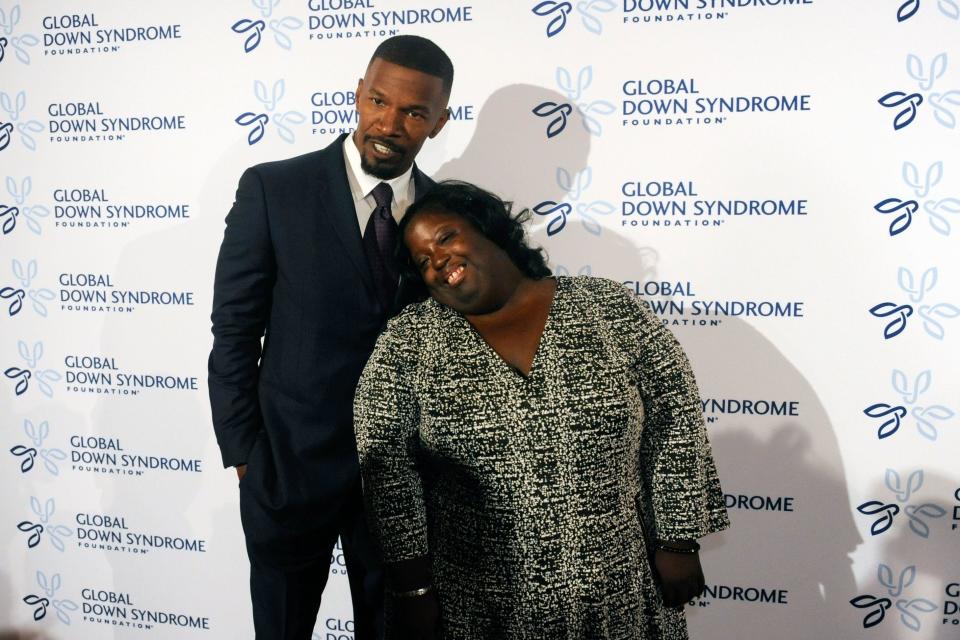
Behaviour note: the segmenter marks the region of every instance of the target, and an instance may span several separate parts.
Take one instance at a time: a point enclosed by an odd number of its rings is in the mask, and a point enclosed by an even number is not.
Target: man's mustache
[[[375,142],[389,149],[394,152],[401,153],[405,151],[403,147],[401,147],[390,141],[379,137],[369,136],[365,136],[365,142]]]

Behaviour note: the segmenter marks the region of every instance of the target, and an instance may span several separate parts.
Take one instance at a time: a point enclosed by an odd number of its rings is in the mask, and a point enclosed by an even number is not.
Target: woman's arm
[[[417,360],[417,337],[414,312],[407,312],[391,321],[379,340],[363,372],[355,395],[354,422],[368,519],[379,542],[385,563],[387,592],[393,599],[398,622],[411,634],[427,638],[432,637],[438,627],[439,607],[434,589],[428,551],[426,518],[422,482],[416,467],[416,451],[418,446],[419,408],[412,382]]]
[[[645,505],[653,530],[649,532],[654,539],[663,542],[693,541],[709,533],[727,528],[729,524],[722,493],[703,418],[700,397],[691,366],[678,341],[646,306],[633,298],[636,338],[636,372],[645,413],[640,458],[641,470],[645,486]]]
[[[677,340],[648,307],[619,284],[613,283],[612,294],[619,312],[613,314],[615,323],[622,321],[625,326],[617,327],[618,335],[631,336],[628,346],[645,412],[639,464],[643,482],[642,503],[647,531],[655,550],[652,560],[667,606],[678,606],[702,592],[704,579],[699,560],[697,539],[709,533],[728,528],[729,522],[702,414],[700,397],[690,363]]]

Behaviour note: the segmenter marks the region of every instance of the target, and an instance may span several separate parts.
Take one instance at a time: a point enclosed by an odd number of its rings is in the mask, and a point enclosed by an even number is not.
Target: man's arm
[[[272,291],[276,275],[276,266],[267,218],[263,186],[259,174],[253,169],[248,169],[240,178],[235,201],[226,219],[226,227],[217,262],[214,286],[213,309],[211,317],[214,340],[208,363],[208,384],[214,428],[225,467],[243,465],[256,438],[263,425],[257,390],[261,344],[269,315]]]

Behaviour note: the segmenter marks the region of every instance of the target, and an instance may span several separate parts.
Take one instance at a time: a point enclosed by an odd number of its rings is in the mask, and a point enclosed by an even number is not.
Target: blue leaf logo
[[[10,133],[13,129],[13,124],[9,123],[4,123],[0,122],[0,151],[6,149],[9,145],[11,141]]]
[[[955,0],[938,0],[938,8],[944,16],[953,20],[960,20],[960,4]]]
[[[10,300],[8,308],[8,315],[12,317],[16,315],[21,310],[23,301],[25,294],[24,290],[11,287],[0,288],[0,299],[5,299]]]
[[[864,628],[871,628],[883,621],[886,612],[892,605],[890,598],[878,598],[868,594],[855,597],[849,601],[854,607],[863,609],[872,608],[873,610],[867,613],[862,623]]]
[[[46,598],[42,598],[32,594],[21,599],[27,604],[35,607],[33,614],[34,621],[40,621],[45,617],[50,601]]]
[[[262,139],[265,133],[265,124],[269,121],[269,117],[265,114],[256,114],[252,112],[244,112],[235,119],[236,123],[242,126],[252,126],[252,128],[248,133],[248,145],[254,145]]]
[[[884,332],[884,339],[889,340],[899,335],[907,327],[907,318],[913,314],[913,308],[909,305],[897,305],[892,302],[883,302],[872,307],[869,311],[873,316],[880,318],[894,317],[885,327]]]
[[[925,539],[929,537],[930,529],[924,518],[939,518],[944,516],[947,512],[944,508],[934,504],[929,503],[925,503],[920,505],[909,505],[903,509],[909,520],[909,526],[912,531],[919,536]]]
[[[907,627],[913,631],[920,631],[921,627],[921,623],[919,617],[913,613],[910,609],[925,613],[933,612],[938,608],[934,603],[922,598],[908,600],[897,600],[896,607],[901,614],[900,618],[902,623]]]
[[[539,203],[533,208],[534,214],[542,216],[554,216],[548,221],[547,230],[548,236],[552,236],[562,231],[566,224],[568,216],[572,213],[572,206],[568,203],[558,203],[550,200]]]
[[[573,112],[573,107],[568,103],[559,104],[550,101],[546,101],[533,108],[532,113],[539,117],[544,118],[556,116],[548,125],[547,132],[547,137],[552,138],[562,132],[567,127],[567,118]]]
[[[532,12],[539,16],[546,17],[555,14],[548,24],[546,31],[548,37],[553,37],[563,31],[567,23],[567,18],[573,8],[570,2],[557,2],[553,0],[544,0],[533,7]]]
[[[29,534],[29,537],[27,543],[28,548],[34,548],[41,542],[41,535],[44,529],[41,524],[37,524],[27,521],[22,521],[16,526],[20,531]]]
[[[898,8],[897,17],[898,22],[903,22],[909,19],[915,15],[919,8],[919,0],[907,0]]]
[[[611,0],[583,0],[578,2],[576,7],[581,16],[581,20],[585,28],[590,32],[597,35],[602,34],[602,24],[599,18],[591,13],[594,11],[601,13],[606,13],[612,11],[616,8],[616,4]]]
[[[896,495],[899,502],[907,502],[913,493],[917,491],[922,487],[924,474],[922,470],[916,470],[909,475],[906,482],[906,486],[902,483],[900,475],[893,469],[887,469],[885,476],[885,483],[888,489]]]
[[[4,371],[4,375],[11,380],[16,380],[15,392],[18,397],[27,391],[29,384],[29,380],[31,377],[31,371],[22,369],[15,367],[10,367]]]
[[[895,117],[894,122],[894,129],[899,130],[907,126],[912,123],[916,116],[917,108],[923,101],[923,95],[916,93],[908,94],[898,91],[893,91],[881,97],[878,101],[882,106],[889,108],[896,108],[906,105]]]
[[[943,93],[935,92],[930,94],[929,98],[930,104],[934,111],[934,116],[938,123],[948,129],[955,129],[957,126],[957,118],[953,111],[953,107],[960,106],[960,90],[950,90]]]
[[[935,57],[932,61],[929,67],[929,75],[925,73],[923,61],[917,56],[913,54],[908,54],[906,62],[908,76],[917,81],[920,89],[924,91],[929,91],[937,79],[945,72],[947,64],[947,57],[944,52]]]
[[[919,287],[915,285],[915,279],[912,271],[904,267],[898,268],[898,285],[904,292],[908,293],[911,301],[915,303],[921,302],[926,294],[936,286],[938,279],[938,270],[935,266],[928,269],[920,276]]]
[[[938,234],[945,236],[950,235],[952,229],[952,225],[946,216],[960,213],[960,199],[954,198],[944,198],[937,201],[928,201],[924,203],[924,211],[927,213],[930,225]]]
[[[916,578],[917,573],[914,564],[903,569],[895,582],[893,576],[893,569],[885,564],[878,565],[878,580],[883,586],[887,587],[888,594],[894,597],[898,597],[902,594],[903,590],[911,585]]]
[[[920,305],[918,308],[918,315],[922,318],[924,331],[930,336],[938,340],[943,340],[945,333],[945,328],[938,318],[949,319],[957,318],[960,314],[960,309],[954,305],[946,303],[941,303],[933,305]]]
[[[901,419],[907,416],[907,410],[901,406],[893,406],[883,403],[878,403],[865,408],[862,412],[869,417],[881,419],[892,416],[881,424],[878,429],[877,434],[879,439],[884,439],[896,433],[901,425]]]
[[[917,576],[916,566],[912,565],[902,570],[895,580],[894,571],[890,566],[881,563],[878,567],[877,576],[878,582],[886,588],[889,597],[878,597],[868,594],[857,596],[849,601],[856,608],[872,610],[864,617],[863,628],[870,628],[878,625],[884,620],[886,612],[891,608],[892,602],[890,598],[896,598],[895,607],[900,613],[901,623],[914,631],[919,631],[921,626],[920,618],[912,612],[929,613],[935,611],[938,607],[929,600],[922,598],[909,599],[900,597],[906,589],[913,584]]]
[[[0,226],[4,235],[7,235],[13,231],[16,225],[16,220],[19,213],[18,207],[0,204],[0,220],[2,220],[2,226]]]
[[[245,53],[249,53],[258,47],[261,42],[261,35],[266,25],[262,20],[252,21],[248,19],[242,19],[231,25],[231,30],[239,34],[250,32],[245,41],[244,46]]]
[[[296,30],[303,26],[303,22],[300,20],[291,16],[287,16],[279,20],[270,20],[269,27],[274,34],[274,41],[283,49],[289,50],[293,47],[293,42],[289,35],[283,30]]]
[[[871,524],[871,535],[875,536],[886,532],[893,524],[894,518],[900,511],[899,506],[891,503],[887,504],[875,500],[871,500],[863,503],[857,507],[857,510],[864,515],[872,515],[883,514]]]
[[[891,223],[889,227],[889,234],[891,237],[897,235],[907,229],[912,222],[912,214],[916,212],[919,207],[917,201],[913,200],[903,201],[898,198],[887,198],[874,205],[874,209],[882,214],[899,213]]]
[[[26,473],[30,471],[33,468],[35,459],[37,454],[37,450],[31,447],[29,448],[22,445],[16,445],[10,449],[10,453],[17,457],[22,457],[23,459],[20,464],[21,472]]]

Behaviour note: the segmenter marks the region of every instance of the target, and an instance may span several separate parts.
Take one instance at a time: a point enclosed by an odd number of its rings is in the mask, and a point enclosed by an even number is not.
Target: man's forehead
[[[415,88],[427,91],[443,90],[443,79],[438,76],[379,58],[373,58],[365,73],[364,82],[370,84],[388,84],[393,83],[412,84]]]

